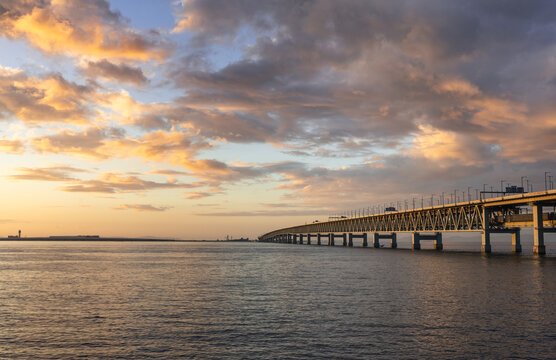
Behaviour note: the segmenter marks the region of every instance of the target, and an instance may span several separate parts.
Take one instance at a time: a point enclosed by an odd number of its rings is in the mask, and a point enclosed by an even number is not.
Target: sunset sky
[[[536,190],[544,190],[544,171],[556,175],[556,1],[417,1],[183,0],[0,0],[0,186],[3,206],[0,215],[0,237],[22,230],[24,236],[94,234],[105,236],[150,236],[201,239],[247,236],[253,237],[276,228],[324,219],[330,214],[390,202],[491,185],[499,189],[501,179],[518,186],[525,175]]]

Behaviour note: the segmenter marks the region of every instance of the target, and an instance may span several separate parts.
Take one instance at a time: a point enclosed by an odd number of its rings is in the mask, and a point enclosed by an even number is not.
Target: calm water
[[[406,359],[427,358],[554,358],[556,354],[556,257],[485,255],[467,253],[378,249],[354,249],[291,245],[243,243],[24,242],[0,242],[0,358],[196,358],[200,359],[249,358],[253,359],[362,358]]]

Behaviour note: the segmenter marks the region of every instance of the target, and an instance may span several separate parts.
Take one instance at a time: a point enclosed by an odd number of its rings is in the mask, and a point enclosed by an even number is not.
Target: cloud
[[[331,1],[188,0],[175,7],[176,20],[173,39],[183,41],[170,59],[164,35],[135,29],[105,1],[2,1],[0,33],[13,39],[23,39],[48,54],[70,54],[83,69],[67,78],[53,73],[31,76],[18,69],[0,67],[0,118],[28,130],[26,137],[11,134],[0,140],[0,150],[19,153],[27,146],[43,156],[51,154],[79,156],[106,162],[113,159],[139,159],[156,169],[146,174],[110,173],[79,177],[77,173],[50,168],[26,168],[11,178],[61,181],[63,191],[113,194],[178,189],[192,200],[225,191],[227,184],[265,184],[286,203],[328,209],[371,201],[386,201],[394,197],[466,186],[480,177],[495,183],[502,173],[542,173],[554,166],[556,129],[554,43],[556,36],[553,15],[556,6],[550,2],[515,3],[423,1],[399,2]],[[272,156],[287,154],[291,161],[245,163],[244,153],[232,154],[241,161],[229,162],[212,150],[222,143],[265,144]],[[121,90],[118,84],[149,85],[148,89]],[[286,210],[260,204],[263,210]],[[74,81],[74,75],[88,78]]]
[[[150,171],[150,174],[160,175],[171,176],[179,176],[186,175],[190,174],[186,172],[169,169],[160,169],[158,170],[154,170]]]
[[[294,210],[272,211],[260,210],[262,211],[239,211],[221,212],[201,213],[197,213],[194,215],[201,216],[228,217],[257,217],[262,216],[266,217],[289,216],[287,217],[296,216],[307,216],[322,215],[326,214],[326,211],[322,209],[313,209],[311,210]]]
[[[118,206],[113,208],[113,209],[118,210],[133,210],[141,212],[162,212],[172,208],[171,207],[165,206],[155,206],[148,204],[123,204]]]
[[[104,173],[98,179],[90,180],[80,180],[71,182],[69,185],[64,186],[61,190],[67,192],[96,193],[113,193],[136,192],[141,192],[150,190],[165,189],[181,189],[194,187],[194,185],[172,182],[158,182],[142,179],[137,176],[124,176],[112,173]]]
[[[20,140],[10,140],[0,139],[0,152],[6,153],[17,154],[21,154],[25,151],[25,147],[22,141]]]
[[[87,170],[81,169],[65,166],[59,165],[61,166],[54,166],[43,168],[30,168],[22,167],[15,169],[19,172],[16,174],[8,175],[8,177],[17,180],[28,180],[51,181],[63,181],[74,180],[73,173],[80,173],[87,172]]]
[[[197,54],[215,44],[243,46],[242,58],[219,66],[192,66],[188,56],[171,73],[177,84],[186,94],[174,107],[166,110],[164,117],[192,124],[203,136],[218,137],[230,142],[261,142],[292,145],[300,156],[311,154],[321,157],[364,156],[385,148],[398,151],[412,144],[414,154],[420,152],[431,161],[448,157],[442,150],[449,150],[452,156],[471,145],[473,153],[456,157],[477,165],[509,159],[516,161],[533,161],[532,147],[537,149],[536,159],[548,158],[555,148],[544,140],[536,146],[527,141],[526,152],[520,156],[515,145],[519,138],[547,137],[537,130],[544,127],[549,135],[555,130],[553,122],[535,114],[536,105],[549,106],[554,100],[546,94],[556,91],[553,84],[542,79],[553,79],[556,75],[549,60],[554,55],[550,40],[556,35],[552,22],[545,14],[555,12],[554,4],[536,1],[525,9],[519,5],[506,7],[488,3],[469,5],[464,3],[450,4],[440,1],[395,2],[323,1],[314,2],[192,1],[183,2],[177,10],[175,32],[185,32],[192,36],[197,47],[191,54]],[[246,44],[240,34],[248,30],[256,38]],[[523,126],[522,118],[528,118],[527,126]],[[436,133],[434,144],[429,142]]]
[[[131,66],[124,64],[115,64],[105,59],[97,62],[89,61],[83,69],[83,73],[89,77],[94,78],[92,79],[100,78],[111,81],[115,81],[127,83],[134,85],[143,85],[147,83],[147,79],[140,68]]]
[[[89,128],[82,132],[76,132],[69,130],[62,130],[55,134],[37,137],[31,141],[31,145],[39,152],[50,153],[64,153],[92,157],[100,159],[117,158],[127,158],[134,157],[157,162],[166,160],[171,163],[180,165],[196,162],[190,158],[197,155],[199,150],[210,148],[210,143],[198,141],[194,134],[179,131],[167,132],[160,130],[146,134],[142,137],[130,137],[124,136],[124,130],[117,128]]]
[[[212,196],[220,194],[222,194],[222,192],[191,192],[187,197],[186,195],[185,199],[190,200],[198,200],[206,198]]]
[[[168,53],[169,47],[159,34],[155,31],[143,32],[130,28],[120,14],[110,10],[108,2],[104,0],[78,0],[43,2],[39,0],[34,1],[18,0],[3,4],[4,11],[0,23],[0,34],[11,38],[24,39],[47,54],[68,54],[74,56],[85,56],[99,59],[108,58],[138,60],[142,61],[152,59],[162,60]]]
[[[180,183],[175,181],[169,182],[158,182],[144,179],[136,175],[119,174],[110,172],[104,173],[94,179],[81,179],[76,176],[81,173],[90,173],[87,170],[60,165],[47,167],[29,168],[22,167],[16,169],[17,173],[8,175],[9,178],[18,180],[53,181],[61,182],[65,183],[61,190],[67,192],[96,193],[102,193],[106,194],[132,192],[142,192],[161,189],[189,189],[207,185],[202,183]]]
[[[87,123],[92,115],[91,111],[88,106],[88,99],[94,90],[89,86],[84,86],[65,80],[60,74],[50,74],[40,78],[27,76],[21,72],[11,72],[0,76],[0,119],[13,116],[22,121],[30,123],[60,122],[75,123]]]
[[[89,128],[83,132],[78,133],[70,130],[63,130],[53,135],[39,137],[31,140],[31,144],[35,150],[39,152],[52,153],[58,154],[58,153],[78,155],[104,159],[108,158],[109,154],[104,154],[98,151],[104,144],[105,139],[111,135],[119,136],[119,130],[113,129]]]

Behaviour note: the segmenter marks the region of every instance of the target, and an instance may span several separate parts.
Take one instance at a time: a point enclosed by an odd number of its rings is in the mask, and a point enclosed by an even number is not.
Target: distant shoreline
[[[136,238],[114,237],[91,237],[69,236],[56,236],[52,237],[33,237],[11,238],[4,237],[0,239],[0,241],[82,241],[91,242],[95,241],[100,242],[248,242],[248,239],[215,240],[193,240],[175,239],[153,238]]]

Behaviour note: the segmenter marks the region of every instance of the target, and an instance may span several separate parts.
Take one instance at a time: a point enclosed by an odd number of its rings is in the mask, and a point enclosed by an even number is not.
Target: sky
[[[16,234],[20,228],[24,236],[93,234],[104,236],[146,236],[188,239],[210,239],[247,236],[252,238],[277,228],[311,222],[358,209],[389,205],[399,207],[413,199],[437,202],[455,190],[462,199],[478,189],[525,183],[536,191],[545,189],[545,171],[556,178],[556,1],[478,1],[195,0],[0,0],[0,186],[3,204],[0,214],[0,235]]]

